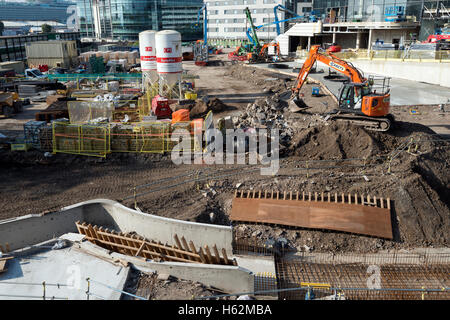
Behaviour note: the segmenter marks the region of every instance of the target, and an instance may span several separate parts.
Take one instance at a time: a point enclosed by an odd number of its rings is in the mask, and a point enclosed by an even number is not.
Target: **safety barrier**
[[[86,125],[72,124],[65,122],[53,122],[52,126],[53,136],[53,153],[66,153],[102,157],[106,157],[106,154],[110,152],[110,141],[109,126],[108,124],[100,125]]]
[[[53,80],[57,80],[66,82],[67,81],[78,81],[82,79],[86,79],[95,81],[99,78],[106,80],[128,80],[141,81],[142,74],[140,73],[99,73],[97,74],[49,74],[47,79]]]
[[[437,51],[407,50],[372,50],[369,52],[366,50],[360,50],[352,52],[343,52],[335,53],[336,56],[344,60],[358,59],[373,60],[383,60],[400,61],[423,62],[450,62],[450,54],[447,50]]]
[[[203,132],[204,128],[203,121],[194,120],[190,121],[171,123],[170,121],[148,122],[138,122],[125,124],[121,123],[109,123],[92,125],[63,122],[53,122],[52,127],[53,137],[53,153],[66,153],[92,156],[105,157],[108,153],[115,152],[146,153],[159,153],[172,152],[175,147],[180,143],[180,151],[184,152],[188,151],[192,153],[201,153],[203,149]],[[137,110],[138,117],[142,114]]]

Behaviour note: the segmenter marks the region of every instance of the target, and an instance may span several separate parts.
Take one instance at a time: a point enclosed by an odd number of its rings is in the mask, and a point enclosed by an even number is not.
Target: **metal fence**
[[[149,153],[158,153],[171,152],[175,150],[182,152],[188,151],[195,153],[201,153],[203,149],[202,135],[203,129],[203,122],[195,121],[190,121],[173,123],[169,122],[142,122],[126,124],[119,124],[109,123],[92,125],[82,124],[75,124],[67,122],[52,122],[53,140],[53,153],[66,153],[102,157],[106,157],[107,154],[112,152]]]
[[[52,126],[53,136],[53,153],[64,153],[84,155],[92,156],[105,157],[110,150],[110,141],[109,126],[108,124],[100,125],[91,125],[71,124],[67,122],[53,122]]]
[[[16,287],[19,286],[42,286],[42,296],[32,295],[28,295],[24,294],[22,295],[4,294],[0,294],[0,297],[14,298],[26,300],[30,299],[49,300],[69,300],[69,298],[67,297],[49,296],[47,290],[48,292],[48,287],[56,287],[59,289],[69,287],[72,289],[75,289],[75,287],[60,283],[48,283],[44,281],[40,283],[38,282],[22,282],[4,281],[0,281],[0,286],[6,285],[4,286],[12,285]],[[148,300],[148,299],[113,287],[108,285],[101,282],[96,281],[86,277],[86,290],[80,288],[77,290],[83,291],[86,295],[86,300],[90,300],[90,296],[101,300],[107,300],[107,298],[102,296],[95,293],[92,287],[92,284],[96,284],[114,291],[126,296],[132,297],[136,300]]]

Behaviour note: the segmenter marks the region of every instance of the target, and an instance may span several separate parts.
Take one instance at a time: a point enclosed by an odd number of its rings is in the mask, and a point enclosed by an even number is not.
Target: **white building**
[[[258,26],[275,21],[274,11],[274,7],[280,4],[285,6],[286,0],[230,0],[226,1],[222,0],[204,0],[207,6],[208,16],[208,39],[215,40],[219,39],[240,40],[247,40],[246,31],[250,26],[246,19],[245,9],[247,6],[250,10],[254,25]],[[277,34],[276,29],[276,25],[274,24],[261,28],[257,32],[259,40],[272,40],[276,38]],[[277,11],[279,21],[285,18],[285,12]],[[284,26],[280,24],[282,34],[284,31]]]
[[[304,15],[309,14],[312,10],[312,0],[299,0],[297,4],[296,12],[300,15]]]

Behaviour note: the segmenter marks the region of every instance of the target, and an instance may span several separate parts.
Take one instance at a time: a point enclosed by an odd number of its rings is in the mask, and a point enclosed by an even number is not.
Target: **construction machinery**
[[[209,63],[209,48],[207,40],[207,29],[208,31],[207,21],[208,19],[207,12],[208,14],[206,2],[202,8],[198,10],[197,23],[193,27],[198,28],[200,24],[200,18],[203,13],[203,40],[199,40],[195,43],[193,48],[194,54],[194,60],[196,65],[205,66]]]
[[[6,117],[7,118],[13,115],[13,114],[18,113],[23,111],[23,107],[22,102],[19,98],[19,95],[15,92],[0,92],[0,115],[2,115]]]
[[[280,4],[273,8],[275,20],[272,24],[276,24],[276,29],[277,35],[281,35],[281,30],[280,25],[282,22],[286,22],[292,20],[296,20],[301,19],[305,20],[309,22],[317,22],[317,17],[316,17],[314,12],[312,12],[308,15],[301,16],[296,13],[295,12],[288,9],[284,6]],[[287,12],[294,16],[291,18],[285,19],[280,21],[278,17],[277,10],[283,12]]]
[[[310,50],[309,55],[305,61],[297,77],[296,84],[292,89],[293,90],[291,100],[299,110],[306,106],[299,97],[300,90],[305,82],[310,71],[317,61],[321,62],[333,69],[347,76],[349,80],[343,83],[339,96],[339,105],[338,109],[331,113],[329,119],[337,121],[348,121],[371,130],[382,131],[388,131],[391,127],[394,120],[393,116],[389,113],[390,105],[389,82],[390,78],[382,78],[376,79],[373,77],[365,78],[361,71],[359,70],[350,63],[336,57],[333,53],[324,50],[318,45],[313,45]],[[382,82],[375,84],[375,80]]]
[[[279,43],[275,40],[269,43],[267,43],[261,46],[257,34],[257,30],[266,27],[276,24],[277,35],[281,35],[280,25],[281,23],[293,20],[304,19],[308,21],[316,21],[314,16],[300,16],[281,5],[276,5],[274,9],[275,20],[261,25],[255,26],[252,19],[250,10],[246,7],[245,12],[249,26],[246,32],[247,38],[251,41],[252,47],[248,50],[247,59],[250,63],[258,63],[273,62],[274,59],[270,59],[268,48],[274,46],[275,47],[274,54],[275,59],[278,60],[280,59],[280,47]],[[277,10],[288,12],[294,15],[294,17],[281,20],[278,19]]]

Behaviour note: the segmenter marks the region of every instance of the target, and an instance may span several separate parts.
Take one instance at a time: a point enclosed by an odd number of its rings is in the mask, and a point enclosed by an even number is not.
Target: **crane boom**
[[[257,49],[259,52],[260,45],[259,40],[257,36],[256,30],[250,11],[248,7],[245,8],[245,13],[248,21],[250,25],[249,30],[247,30],[247,34],[248,38],[252,41],[253,44]],[[249,31],[253,32],[251,37]]]

